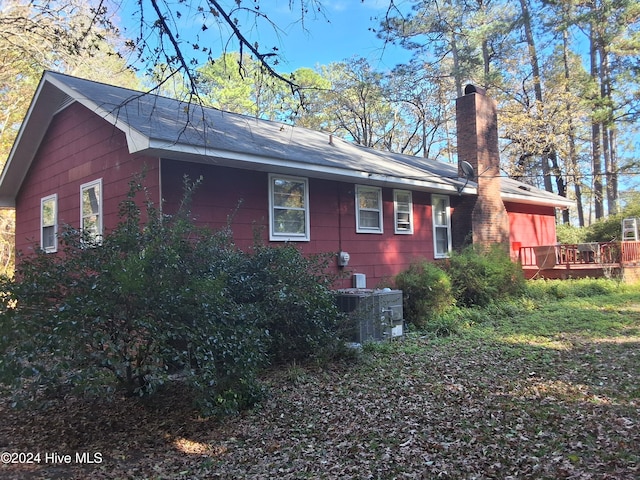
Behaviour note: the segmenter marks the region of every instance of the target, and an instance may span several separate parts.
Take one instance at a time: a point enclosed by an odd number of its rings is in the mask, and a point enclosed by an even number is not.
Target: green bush
[[[322,255],[305,257],[294,245],[285,245],[277,248],[256,244],[251,254],[247,255],[243,262],[237,262],[226,270],[231,293],[236,302],[254,304],[265,313],[259,326],[268,334],[266,343],[268,358],[275,363],[284,363],[301,360],[311,357],[328,357],[341,350],[342,342],[337,334],[341,316],[332,289],[334,278],[326,273],[330,256]]]
[[[596,221],[587,228],[587,233],[584,239],[588,242],[601,242],[620,241],[622,233],[622,223],[623,215],[619,214],[602,219]]]
[[[588,230],[586,228],[573,226],[569,224],[559,224],[556,226],[557,236],[557,241],[562,244],[572,244],[583,243],[587,241]]]
[[[396,276],[395,281],[396,287],[403,291],[404,315],[406,320],[419,328],[423,328],[432,320],[449,309],[456,302],[453,296],[451,282],[446,272],[433,263],[424,260],[412,264],[409,268]]]
[[[118,389],[130,395],[150,394],[179,372],[204,413],[234,412],[255,402],[262,394],[256,373],[271,361],[307,357],[338,343],[334,329],[338,316],[327,277],[315,270],[316,264],[303,258],[293,247],[260,247],[248,253],[235,248],[228,228],[216,232],[195,226],[190,217],[189,202],[196,185],[185,179],[185,196],[182,209],[171,216],[162,214],[147,200],[144,224],[136,197],[143,189],[138,178],[132,182],[128,199],[121,204],[120,224],[97,244],[84,234],[68,228],[62,236],[62,252],[55,254],[38,253],[21,258],[13,281],[5,277],[0,282],[0,291],[7,293],[0,298],[0,346],[5,354],[0,360],[0,378],[12,384],[15,392],[30,396],[46,387],[55,390],[72,387],[88,393],[100,394]]]
[[[591,242],[599,242],[620,241],[622,236],[622,219],[627,218],[640,217],[640,195],[636,192],[631,192],[626,195],[627,201],[620,213],[603,218],[598,220],[586,228],[587,233],[586,237],[586,241]]]
[[[454,296],[460,306],[487,306],[493,302],[522,294],[525,286],[525,281],[521,266],[511,260],[506,250],[500,244],[487,249],[478,248],[471,246],[458,253],[453,253],[444,266],[451,280]]]
[[[422,331],[437,337],[448,337],[459,333],[467,324],[465,320],[464,310],[454,308],[435,316],[423,326]]]

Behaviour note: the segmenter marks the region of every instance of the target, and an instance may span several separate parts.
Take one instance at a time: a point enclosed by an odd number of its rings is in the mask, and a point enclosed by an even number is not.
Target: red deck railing
[[[621,246],[621,263],[624,265],[636,265],[640,264],[640,242],[634,241],[623,241],[625,242],[620,242]]]
[[[540,269],[550,269],[558,267],[571,268],[572,266],[587,265],[595,266],[600,265],[616,265],[620,266],[633,265],[640,265],[640,242],[626,241],[624,242],[610,242],[571,244],[561,244],[545,246],[521,247],[519,251],[519,259],[523,267],[536,267]]]

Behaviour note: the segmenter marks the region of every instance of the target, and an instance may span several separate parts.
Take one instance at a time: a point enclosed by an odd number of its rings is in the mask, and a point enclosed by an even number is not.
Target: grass
[[[0,441],[4,451],[100,452],[105,461],[98,465],[0,465],[1,478],[129,478],[152,479],[240,478],[255,479],[341,478],[548,479],[635,479],[640,477],[640,287],[609,282],[583,281],[530,283],[526,297],[481,310],[459,311],[447,321],[456,327],[415,332],[390,343],[366,344],[356,362],[322,365],[295,365],[270,373],[265,379],[270,393],[258,407],[235,418],[201,419],[178,387],[151,401],[126,399],[113,403],[75,398],[58,399],[43,410],[14,411],[0,405]]]

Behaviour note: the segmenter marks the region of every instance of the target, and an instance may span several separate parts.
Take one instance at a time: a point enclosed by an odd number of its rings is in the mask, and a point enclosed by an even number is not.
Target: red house
[[[182,195],[183,175],[204,179],[194,198],[193,211],[199,221],[215,227],[225,226],[230,217],[235,242],[242,248],[253,243],[256,227],[267,243],[295,242],[305,253],[342,252],[336,259],[335,269],[348,272],[341,287],[352,286],[352,274],[363,274],[369,288],[405,269],[415,258],[440,259],[469,240],[478,243],[508,242],[515,254],[520,246],[555,244],[555,209],[574,205],[567,199],[500,176],[495,102],[471,85],[457,102],[458,146],[460,166],[365,148],[324,133],[290,125],[253,118],[51,72],[44,73],[0,180],[0,207],[16,208],[16,249],[26,253],[36,245],[50,253],[58,250],[57,230],[64,224],[89,229],[99,235],[108,232],[118,222],[118,205],[125,197],[131,177],[146,168],[146,182],[155,202],[170,212]]]

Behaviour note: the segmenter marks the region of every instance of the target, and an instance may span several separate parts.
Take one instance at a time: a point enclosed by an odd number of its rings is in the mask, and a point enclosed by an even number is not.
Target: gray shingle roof
[[[389,153],[359,146],[323,132],[222,111],[176,100],[51,72],[45,72],[0,181],[0,205],[11,206],[20,185],[9,186],[10,182],[21,183],[49,122],[59,108],[74,101],[79,102],[126,133],[130,153],[139,152],[163,157],[285,173],[303,174],[307,176],[409,188],[451,194],[465,187],[463,194],[476,194],[476,184],[459,179],[456,165],[411,156]],[[567,199],[527,186],[527,191],[510,181],[503,183],[503,193],[525,203],[543,204],[564,207],[572,205]]]

